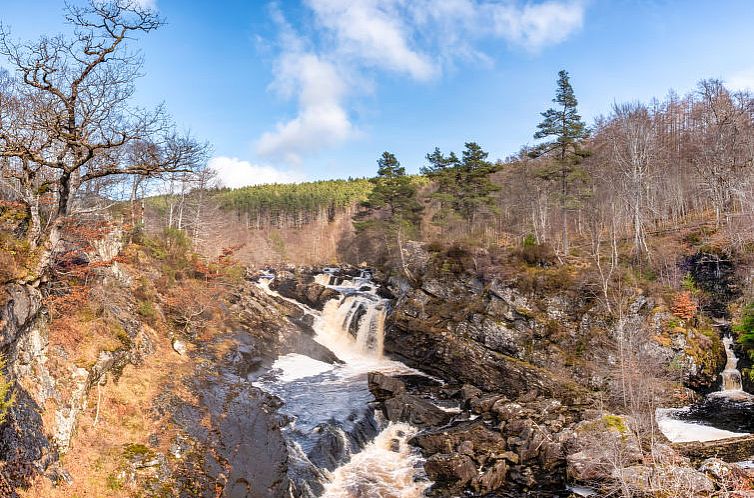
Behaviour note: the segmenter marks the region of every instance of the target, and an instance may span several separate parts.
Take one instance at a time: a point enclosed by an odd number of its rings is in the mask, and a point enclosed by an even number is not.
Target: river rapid
[[[384,327],[389,301],[378,296],[370,273],[365,271],[355,277],[341,277],[335,269],[329,269],[316,277],[317,282],[338,292],[338,297],[328,301],[321,312],[296,301],[282,296],[269,288],[270,279],[261,279],[259,285],[270,295],[290,302],[301,308],[311,321],[315,340],[333,352],[343,363],[330,364],[299,354],[289,354],[278,357],[270,370],[255,380],[254,385],[280,398],[283,403],[280,412],[291,420],[283,430],[290,456],[289,472],[299,495],[339,498],[376,497],[418,498],[431,484],[423,473],[423,460],[417,450],[407,443],[418,429],[403,423],[387,423],[372,407],[373,397],[368,388],[367,374],[374,371],[392,375],[424,375],[402,363],[383,358]]]

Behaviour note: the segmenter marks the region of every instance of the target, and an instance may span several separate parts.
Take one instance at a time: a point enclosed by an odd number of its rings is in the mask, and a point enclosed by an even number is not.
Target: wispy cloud
[[[277,65],[277,73],[272,88],[283,95],[290,95],[295,93],[298,100],[298,113],[296,117],[285,122],[278,123],[273,131],[265,132],[257,142],[257,152],[262,156],[295,164],[300,162],[302,154],[315,152],[348,139],[354,134],[354,128],[342,104],[346,91],[346,87],[335,65],[312,53],[294,52],[284,53]]]
[[[250,185],[276,183],[289,183],[298,182],[306,180],[305,175],[297,172],[281,170],[270,166],[258,165],[233,157],[218,156],[211,159],[207,166],[217,172],[219,181],[222,186],[232,188],[236,188]]]
[[[536,54],[548,46],[563,42],[583,26],[586,0],[547,0],[543,2],[531,2],[479,0],[303,0],[312,15],[313,23],[301,28],[311,36],[304,38],[289,25],[274,3],[270,13],[279,26],[279,55],[274,66],[275,78],[270,88],[284,98],[297,100],[298,112],[291,119],[277,123],[273,130],[264,133],[257,141],[257,153],[272,160],[296,164],[305,156],[339,144],[359,135],[348,113],[348,100],[364,93],[364,75],[382,71],[405,76],[417,82],[424,82],[442,77],[444,69],[460,60],[492,62],[492,58],[478,47],[484,40],[500,40],[517,49]]]
[[[537,52],[548,46],[562,42],[582,27],[584,19],[584,3],[580,1],[548,1],[540,4],[527,4],[521,7],[514,5],[485,4],[482,10],[489,10],[493,21],[495,34],[531,52]]]
[[[339,55],[348,57],[362,64],[407,74],[416,80],[428,80],[437,74],[438,70],[435,66],[431,57],[411,47],[410,40],[412,32],[411,21],[399,2],[388,0],[306,0],[315,15],[318,23],[335,37],[335,50]]]
[[[738,71],[730,75],[725,81],[727,87],[733,90],[745,90],[754,91],[754,68],[747,69]]]
[[[156,10],[157,8],[157,1],[155,0],[131,0],[132,4],[139,7],[146,9]]]

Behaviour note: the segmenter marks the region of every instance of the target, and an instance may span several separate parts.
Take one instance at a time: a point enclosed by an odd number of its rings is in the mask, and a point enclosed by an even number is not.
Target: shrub
[[[531,234],[530,234],[523,238],[521,249],[518,254],[521,259],[528,264],[534,266],[549,266],[553,264],[555,260],[555,254],[551,247],[545,243],[537,243],[536,238]]]
[[[693,319],[696,314],[697,309],[697,305],[689,291],[684,291],[675,295],[675,296],[671,305],[671,312],[681,319],[688,320]]]
[[[738,334],[737,342],[744,347],[753,361],[754,359],[754,303],[749,303],[743,308],[740,320],[740,322],[733,327],[734,331]]]
[[[12,391],[13,383],[7,379],[4,374],[0,374],[0,425],[5,423],[9,411],[15,403],[15,393]],[[0,371],[5,371],[5,361],[4,357],[0,357]]]
[[[156,315],[156,311],[153,305],[150,301],[140,301],[137,309],[137,313],[143,317],[149,319],[153,319]]]

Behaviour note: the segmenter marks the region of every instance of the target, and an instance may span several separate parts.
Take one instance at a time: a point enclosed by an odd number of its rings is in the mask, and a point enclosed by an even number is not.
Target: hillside
[[[261,8],[254,2],[214,6],[195,21],[206,29],[223,14],[245,26],[241,38],[256,43],[259,57],[240,56],[230,49],[235,22],[224,22],[210,43],[182,17],[166,39],[188,31],[179,56],[164,52],[160,92],[136,84],[148,68],[137,42],[166,23],[161,10],[177,8],[174,1],[74,0],[65,4],[65,33],[28,42],[13,38],[0,11],[0,335],[0,498],[451,498],[456,497],[577,498],[750,498],[754,492],[754,95],[716,79],[702,79],[687,94],[607,106],[591,123],[585,120],[568,70],[559,70],[552,95],[526,112],[539,117],[516,154],[496,159],[483,144],[461,137],[476,130],[489,138],[530,119],[497,115],[538,93],[536,81],[521,73],[527,92],[502,91],[496,108],[469,65],[496,66],[476,45],[486,36],[522,51],[530,67],[543,49],[582,27],[588,2],[316,2],[264,4],[274,38],[251,33],[243,8]],[[367,135],[377,113],[350,107],[381,70],[423,85],[454,71],[467,82],[451,96],[423,90],[433,110],[405,128],[394,126],[391,108],[379,111],[391,131],[361,141],[363,151],[389,136],[398,149],[415,151],[420,136],[448,144],[447,125],[458,142],[451,151],[427,142],[423,161],[407,165],[390,149],[378,154],[369,177],[280,184],[336,162],[326,151]],[[281,106],[262,104],[251,113],[240,103],[252,85],[239,66],[259,58],[276,73],[267,89],[297,102],[299,112],[276,122],[254,142],[258,163],[225,155],[175,123],[165,106],[145,107],[141,99],[159,93],[192,104],[180,116],[211,102],[202,129],[249,150],[250,140],[238,138],[239,122],[205,123],[207,116],[233,110],[243,117],[243,129],[264,130],[251,120]],[[194,60],[212,52],[213,76],[204,78]],[[403,120],[413,106],[396,86],[395,103]],[[208,82],[219,85],[201,100],[191,93]],[[184,1],[181,16],[207,7]],[[352,164],[339,164],[339,171],[362,171]],[[190,85],[178,79],[190,65]],[[220,85],[228,74],[239,87]],[[221,74],[214,63],[233,63]],[[638,29],[628,40],[635,51]]]

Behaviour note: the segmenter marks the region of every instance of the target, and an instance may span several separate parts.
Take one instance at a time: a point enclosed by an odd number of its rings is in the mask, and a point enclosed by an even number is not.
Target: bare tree
[[[164,21],[153,11],[132,0],[91,0],[86,7],[68,5],[66,19],[73,28],[72,36],[45,36],[35,42],[15,42],[6,27],[0,25],[0,52],[15,70],[15,75],[4,75],[0,81],[0,157],[5,159],[2,175],[6,183],[13,183],[30,214],[30,225],[27,234],[31,247],[44,246],[39,271],[43,270],[56,239],[60,219],[75,212],[77,194],[84,185],[108,177],[123,177],[133,175],[152,177],[168,172],[192,171],[206,159],[206,148],[187,135],[177,133],[162,107],[148,111],[132,106],[131,101],[142,62],[139,53],[127,51],[127,42],[140,33],[148,33],[160,27]],[[40,198],[47,194],[53,197],[44,226],[39,213]]]
[[[754,103],[749,95],[743,92],[732,93],[718,80],[711,79],[700,82],[699,87],[700,100],[695,107],[694,117],[698,124],[699,133],[697,138],[693,163],[699,173],[702,183],[709,195],[714,207],[717,226],[721,224],[722,216],[732,209],[733,193],[738,183],[751,169],[753,159],[750,145],[752,138],[752,126],[751,119],[754,112]]]
[[[648,202],[653,186],[653,169],[657,146],[653,119],[646,107],[638,103],[614,105],[608,140],[611,144],[611,160],[618,173],[619,190],[628,211],[633,231],[634,248],[638,257],[649,251],[646,241],[645,227]]]

